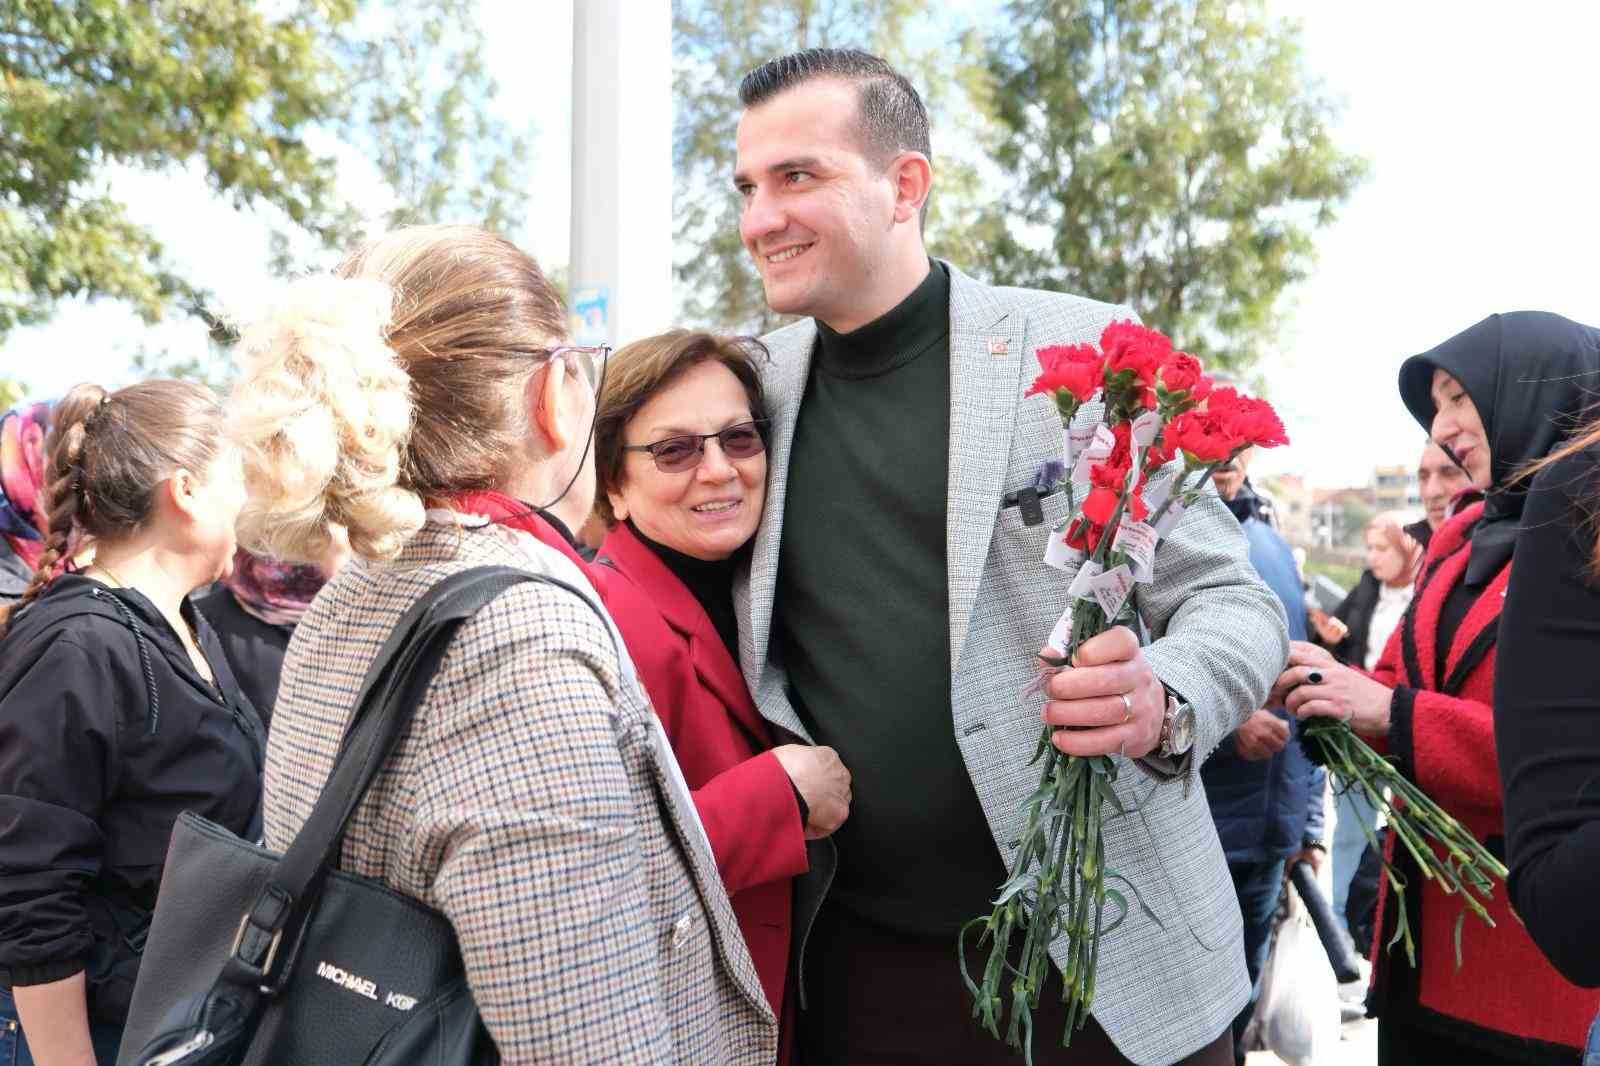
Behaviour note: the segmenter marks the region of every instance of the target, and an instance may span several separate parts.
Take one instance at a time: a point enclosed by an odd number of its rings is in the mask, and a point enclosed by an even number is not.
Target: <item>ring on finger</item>
[[[1133,710],[1131,701],[1129,697],[1126,693],[1117,693],[1118,697],[1122,700],[1125,713],[1123,724],[1125,724],[1133,719]]]

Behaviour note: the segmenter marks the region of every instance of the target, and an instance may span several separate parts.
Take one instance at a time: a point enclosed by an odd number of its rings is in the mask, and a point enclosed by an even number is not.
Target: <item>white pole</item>
[[[670,0],[574,0],[573,71],[571,292],[575,319],[574,337],[585,343],[623,343],[664,330],[672,326],[672,93]]]

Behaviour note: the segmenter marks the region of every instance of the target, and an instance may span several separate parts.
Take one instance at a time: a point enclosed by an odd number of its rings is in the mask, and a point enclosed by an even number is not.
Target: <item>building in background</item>
[[[1379,511],[1421,511],[1421,501],[1414,469],[1406,465],[1380,466],[1374,468],[1371,481],[1372,505]]]
[[[1314,543],[1312,525],[1313,493],[1304,477],[1290,473],[1263,478],[1261,487],[1274,501],[1279,533],[1293,546],[1307,547]]]

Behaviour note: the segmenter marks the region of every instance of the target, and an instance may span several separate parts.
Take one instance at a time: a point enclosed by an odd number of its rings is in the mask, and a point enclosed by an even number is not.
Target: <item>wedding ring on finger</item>
[[[1126,693],[1117,693],[1118,697],[1122,700],[1124,707],[1125,714],[1122,725],[1133,720],[1133,709],[1131,701],[1129,697]]]

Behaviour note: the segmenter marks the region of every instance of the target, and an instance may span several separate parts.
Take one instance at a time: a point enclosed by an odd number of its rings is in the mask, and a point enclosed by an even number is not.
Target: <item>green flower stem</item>
[[[1485,905],[1492,897],[1494,880],[1504,881],[1508,870],[1476,837],[1339,720],[1319,718],[1303,724],[1303,735],[1346,789],[1359,789],[1386,817],[1388,823],[1423,877],[1435,880],[1445,893],[1461,898],[1463,919],[1469,912],[1493,927],[1494,923]],[[1410,962],[1415,965],[1414,943],[1404,906],[1405,879],[1386,857],[1374,833],[1363,827],[1381,859],[1384,873],[1396,896],[1397,929],[1388,946],[1402,942]],[[1456,945],[1456,965],[1461,964],[1458,918]]]

